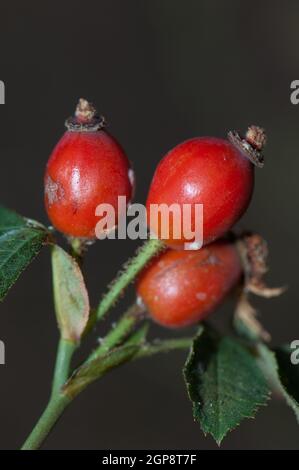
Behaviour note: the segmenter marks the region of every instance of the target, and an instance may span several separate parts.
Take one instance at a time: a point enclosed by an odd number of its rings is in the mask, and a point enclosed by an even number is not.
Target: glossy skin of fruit
[[[185,141],[174,148],[163,158],[157,168],[152,181],[147,200],[147,211],[150,229],[161,238],[161,218],[156,222],[150,216],[150,204],[169,204],[178,203],[182,209],[182,204],[191,204],[191,226],[193,232],[195,227],[194,218],[194,204],[203,204],[203,245],[209,243],[217,239],[227,232],[242,215],[248,206],[252,195],[254,183],[254,167],[248,158],[238,149],[227,140],[209,137],[202,137]],[[163,241],[173,247],[182,248],[184,244],[194,240],[187,240],[183,235],[178,239],[174,238],[172,222],[169,223],[169,237]]]
[[[175,250],[169,250],[156,257],[152,262],[142,273],[136,284],[138,296],[147,309],[151,317],[158,323],[167,327],[181,327],[191,325],[202,320],[213,311],[224,299],[227,294],[238,282],[242,274],[241,261],[234,245],[226,241],[217,241],[197,251]]]
[[[47,212],[53,226],[60,231],[70,236],[91,239],[95,237],[95,227],[100,218],[94,214],[97,207],[100,203],[111,204],[115,209],[117,215],[117,208],[118,196],[126,196],[128,203],[131,199],[133,190],[133,173],[126,155],[116,140],[103,129],[100,122],[95,119],[93,111],[87,118],[77,107],[76,117],[71,120],[69,127],[54,149],[47,164],[45,176],[45,203]],[[90,106],[85,100],[81,100],[81,109]]]

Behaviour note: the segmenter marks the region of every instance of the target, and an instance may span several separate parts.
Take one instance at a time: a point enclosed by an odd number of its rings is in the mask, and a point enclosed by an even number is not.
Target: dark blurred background
[[[290,104],[290,82],[299,78],[298,48],[299,32],[299,5],[297,1],[253,0],[249,2],[204,0],[112,0],[48,2],[5,0],[0,5],[0,79],[6,83],[6,104],[0,107],[0,202],[25,215],[48,224],[43,205],[43,172],[49,154],[64,130],[64,120],[73,112],[77,99],[82,96],[93,101],[107,118],[110,132],[121,142],[134,166],[137,178],[137,201],[144,202],[155,167],[165,152],[181,141],[197,135],[225,136],[229,129],[244,129],[251,123],[263,125],[269,133],[265,169],[256,171],[256,188],[251,207],[238,226],[259,231],[269,241],[271,269],[268,283],[275,285],[289,284],[289,291],[280,298],[267,301],[254,300],[263,323],[270,330],[275,344],[299,338],[298,303],[299,299],[297,258],[299,143],[299,106]],[[115,371],[83,393],[72,405],[43,447],[49,449],[180,449],[213,449],[217,447],[210,437],[205,438],[194,421],[180,371],[186,354],[180,352],[141,361]],[[5,449],[18,448],[36,421],[47,402],[58,337],[53,310],[49,250],[45,249],[20,278],[0,307],[0,338],[6,344],[6,366],[0,366],[0,448]],[[298,429],[292,412],[281,402],[272,401],[270,406],[259,411],[255,420],[247,420],[224,440],[223,449],[298,449]],[[93,304],[97,302],[105,286],[114,276],[120,263],[133,253],[138,243],[114,240],[96,243],[87,255],[85,267]],[[229,304],[213,317],[221,325],[232,309]],[[132,288],[127,298],[120,303],[112,319],[124,309],[134,296]],[[165,336],[163,328],[154,327],[154,335]],[[103,334],[108,325],[104,323],[99,335]],[[95,341],[95,337],[90,340],[89,348]],[[76,359],[82,359],[84,351]]]

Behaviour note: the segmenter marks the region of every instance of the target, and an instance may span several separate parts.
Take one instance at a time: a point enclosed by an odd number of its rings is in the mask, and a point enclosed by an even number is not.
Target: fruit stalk
[[[98,320],[102,319],[111,307],[115,304],[126,288],[135,278],[147,263],[165,247],[160,240],[154,239],[149,239],[138,251],[136,255],[130,260],[112,283],[109,290],[103,297],[98,306],[96,315]]]
[[[94,351],[90,356],[88,360],[93,360],[93,359],[102,357],[105,354],[111,349],[116,346],[124,340],[132,331],[136,326],[144,317],[144,308],[136,303],[134,303],[121,318],[117,323],[102,340],[99,346]]]

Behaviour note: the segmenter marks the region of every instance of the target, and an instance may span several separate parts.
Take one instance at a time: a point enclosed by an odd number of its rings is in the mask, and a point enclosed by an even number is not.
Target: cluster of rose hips
[[[227,140],[209,137],[193,138],[178,145],[165,156],[156,169],[147,198],[147,210],[153,204],[190,204],[193,209],[196,204],[203,204],[203,248],[186,252],[183,248],[186,241],[183,236],[179,239],[175,238],[170,227],[168,240],[162,240],[168,249],[154,258],[141,274],[137,282],[137,293],[152,318],[164,326],[176,327],[194,324],[212,312],[215,308],[241,279],[244,269],[236,243],[225,236],[246,210],[252,196],[254,181],[254,165],[259,166],[263,164],[262,148],[265,143],[265,135],[262,129],[252,125],[244,138],[236,132],[230,132]],[[95,239],[95,227],[97,223],[96,208],[100,203],[111,204],[117,213],[119,196],[125,196],[130,202],[134,192],[134,175],[126,155],[120,145],[105,129],[105,120],[99,117],[91,104],[81,98],[74,116],[66,121],[67,130],[56,146],[48,162],[45,177],[45,201],[48,215],[54,227],[68,236],[83,240]],[[161,238],[161,220],[153,225],[149,217],[149,229]]]

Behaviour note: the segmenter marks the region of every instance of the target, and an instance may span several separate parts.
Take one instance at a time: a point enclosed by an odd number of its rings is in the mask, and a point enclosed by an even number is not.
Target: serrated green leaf
[[[59,328],[63,339],[71,341],[78,341],[81,337],[87,324],[90,310],[88,293],[84,281],[82,273],[75,259],[66,253],[61,247],[54,245],[52,251],[52,260],[53,282],[55,309]]]
[[[97,358],[86,362],[80,367],[75,372],[64,387],[63,392],[71,398],[74,398],[90,384],[100,378],[110,370],[123,364],[133,358],[133,356],[138,352],[140,345],[131,345],[127,346],[125,345],[114,349],[101,358]]]
[[[47,230],[41,225],[36,222],[23,218],[14,212],[0,206],[0,300],[3,300],[8,291],[18,278],[21,273],[39,252],[48,236]]]
[[[245,418],[249,418],[254,416],[259,406],[266,404],[269,394],[268,385],[253,356],[244,346],[235,339],[227,337],[221,338],[209,329],[205,329],[200,335],[196,337],[184,368],[184,375],[189,396],[193,404],[193,413],[195,420],[199,422],[204,433],[210,433],[219,445],[227,433],[238,425]]]
[[[299,365],[292,364],[291,357],[292,350],[288,347],[284,347],[278,348],[274,351],[270,350],[266,345],[260,344],[258,347],[259,359],[258,361],[261,368],[269,382],[272,389],[284,397],[288,405],[292,408],[299,424]]]

